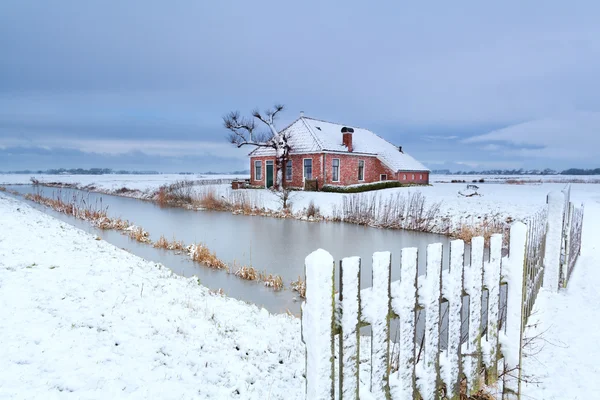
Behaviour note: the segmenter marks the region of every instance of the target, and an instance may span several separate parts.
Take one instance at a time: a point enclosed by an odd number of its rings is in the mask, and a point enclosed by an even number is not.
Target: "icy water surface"
[[[109,217],[120,217],[144,228],[155,241],[162,235],[170,240],[174,238],[188,244],[202,242],[228,264],[252,265],[258,270],[281,275],[286,286],[304,274],[304,258],[319,247],[330,252],[336,260],[350,256],[362,257],[361,280],[363,288],[371,286],[371,258],[374,251],[392,251],[392,279],[400,279],[400,249],[407,247],[417,247],[419,251],[419,265],[424,269],[427,244],[442,242],[444,246],[444,259],[447,259],[449,238],[439,235],[398,230],[387,230],[342,223],[314,223],[289,219],[236,215],[227,212],[207,211],[192,211],[180,208],[162,208],[154,203],[134,199],[69,189],[26,186],[9,186],[20,193],[40,193],[48,197],[57,196],[59,192],[64,199],[77,195],[85,197],[86,201],[108,207]],[[187,257],[139,243],[116,231],[102,231],[92,227],[88,223],[53,211],[46,207],[29,202],[34,207],[89,232],[96,233],[108,242],[148,260],[162,263],[178,274],[186,276],[198,276],[204,285],[213,289],[222,288],[227,295],[262,306],[273,312],[284,312],[289,309],[293,313],[299,313],[300,303],[296,292],[289,290],[276,292],[257,283],[245,281],[223,271],[216,271],[193,262]]]

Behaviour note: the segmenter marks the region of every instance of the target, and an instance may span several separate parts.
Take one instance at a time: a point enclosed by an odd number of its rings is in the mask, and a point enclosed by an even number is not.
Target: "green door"
[[[273,186],[274,182],[274,166],[273,161],[266,161],[266,187],[269,188]]]

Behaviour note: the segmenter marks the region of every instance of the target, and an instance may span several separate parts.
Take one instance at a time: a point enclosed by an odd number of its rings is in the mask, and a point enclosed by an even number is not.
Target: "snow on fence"
[[[525,287],[524,310],[524,320],[526,323],[530,316],[536,299],[543,282],[544,276],[544,255],[546,240],[547,218],[548,211],[545,208],[530,218],[527,222],[528,230],[525,266]]]
[[[375,252],[372,261],[372,287],[361,290],[360,275],[361,260],[357,257],[345,258],[340,263],[339,294],[335,290],[335,265],[333,257],[324,250],[317,250],[306,258],[306,300],[302,307],[302,338],[306,346],[306,365],[307,399],[358,399],[360,380],[360,327],[371,326],[369,390],[375,399],[440,399],[444,393],[449,399],[459,399],[462,377],[466,377],[466,392],[471,395],[479,389],[483,379],[490,384],[498,381],[499,367],[514,373],[503,375],[504,399],[518,398],[519,388],[518,369],[520,364],[525,294],[525,253],[528,236],[526,224],[515,222],[510,229],[509,255],[502,258],[502,235],[492,235],[488,260],[484,262],[484,239],[479,237],[472,239],[470,261],[465,264],[465,243],[460,240],[451,241],[448,269],[443,269],[442,244],[430,244],[427,249],[425,275],[418,276],[417,248],[405,248],[401,252],[399,281],[391,281],[392,261],[390,252]],[[390,321],[397,318],[399,326],[397,360],[390,352]],[[506,285],[506,322],[500,325],[500,285]],[[445,349],[441,345],[442,306],[448,311],[448,328]],[[423,341],[417,346],[417,314],[424,315]],[[461,313],[468,313],[467,326],[463,327]],[[468,307],[463,307],[464,295],[468,295]],[[465,327],[468,334],[464,341],[461,335]],[[487,301],[483,301],[484,290],[488,292]],[[487,315],[487,322],[483,324],[482,315]]]
[[[573,269],[580,253],[582,235],[583,213],[583,206],[577,208],[570,200],[571,187],[569,183],[561,192],[553,192],[548,195],[548,218],[544,254],[544,287],[551,291],[555,292],[562,288],[566,288]]]

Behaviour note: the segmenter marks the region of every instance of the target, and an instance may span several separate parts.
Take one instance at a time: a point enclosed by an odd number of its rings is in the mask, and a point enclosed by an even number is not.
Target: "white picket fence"
[[[491,237],[487,262],[484,256],[484,238],[472,239],[469,260],[465,260],[465,244],[459,240],[451,241],[447,269],[443,269],[442,244],[430,244],[427,249],[425,275],[419,275],[417,248],[402,249],[400,262],[394,266],[389,252],[374,253],[372,261],[372,287],[361,290],[360,275],[361,261],[358,257],[344,258],[340,263],[339,291],[335,287],[335,266],[333,257],[324,250],[318,250],[307,257],[305,265],[306,300],[302,307],[302,338],[306,346],[306,365],[307,399],[359,399],[361,347],[360,327],[370,326],[371,330],[368,388],[375,399],[460,399],[460,394],[471,395],[479,389],[482,382],[497,385],[504,399],[518,399],[520,394],[523,332],[540,289],[555,291],[566,286],[580,251],[584,207],[577,208],[570,202],[570,184],[563,191],[550,193],[547,199],[547,207],[529,219],[526,225],[517,221],[511,226],[508,255],[502,258],[503,236],[498,234]],[[390,352],[390,323],[393,319],[398,321],[397,354]],[[418,315],[424,316],[421,338],[417,340]],[[391,282],[392,268],[400,268],[400,280]],[[463,378],[467,387],[460,388]],[[442,332],[442,321],[448,328]],[[465,295],[469,297],[465,308]]]
[[[548,227],[546,233],[546,245],[544,251],[544,270],[543,287],[554,292],[566,287],[580,253],[582,237],[584,206],[576,207],[571,200],[571,187],[569,183],[561,192],[553,192],[549,194],[547,199],[548,207]]]
[[[372,287],[360,290],[360,258],[354,257],[341,260],[339,294],[334,286],[334,258],[324,250],[318,250],[305,258],[306,300],[302,308],[302,335],[306,348],[307,399],[359,399],[360,327],[371,326],[370,393],[377,399],[441,399],[443,387],[448,398],[458,400],[461,378],[466,377],[467,393],[476,393],[484,378],[489,384],[498,380],[499,360],[503,359],[500,368],[514,373],[504,375],[503,388],[506,398],[517,398],[519,390],[518,368],[520,356],[524,302],[524,268],[527,227],[519,222],[512,224],[510,232],[509,256],[502,257],[502,235],[495,235],[491,237],[488,261],[484,261],[484,238],[472,239],[469,265],[464,267],[465,245],[460,239],[450,242],[449,270],[442,270],[442,244],[428,245],[425,275],[418,276],[417,248],[402,249],[400,262],[394,266],[389,252],[374,253],[372,263]],[[398,358],[391,361],[390,346],[390,323],[391,319],[399,319]],[[446,348],[441,349],[441,311],[443,302],[448,306],[448,335]],[[463,294],[468,294],[468,337],[461,345]],[[506,285],[506,322],[500,328],[500,285]],[[416,343],[418,311],[425,314],[423,345]],[[391,282],[391,272],[394,267],[400,267],[400,280]],[[484,291],[488,291],[487,306],[482,300]],[[482,317],[487,314],[487,325],[482,327]],[[336,335],[339,342],[337,355],[335,349]]]

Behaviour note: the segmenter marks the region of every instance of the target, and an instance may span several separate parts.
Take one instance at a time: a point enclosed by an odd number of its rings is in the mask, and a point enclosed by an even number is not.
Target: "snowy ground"
[[[174,275],[165,268],[137,257],[31,208],[23,203],[0,195],[0,351],[0,398],[31,399],[76,398],[88,399],[109,398],[179,398],[301,399],[304,391],[304,356],[298,319],[283,315],[272,315],[256,307],[211,293],[194,279],[185,279]]]
[[[244,175],[212,175],[192,174],[188,175],[176,174],[157,174],[145,175],[141,174],[123,175],[112,174],[102,175],[68,175],[20,174],[0,174],[0,185],[7,184],[27,184],[31,183],[30,178],[34,177],[42,182],[52,182],[77,183],[83,186],[91,184],[95,185],[98,189],[115,190],[124,187],[131,189],[144,191],[149,189],[154,191],[164,184],[169,184],[179,180],[204,180],[248,178],[250,176]]]
[[[303,398],[304,378],[304,357],[298,320],[284,316],[274,316],[253,306],[212,294],[195,281],[174,276],[166,270],[107,244],[14,200],[0,195],[0,322],[0,398],[235,398],[252,399]],[[555,295],[542,290],[536,304],[537,327],[527,332],[528,338],[542,334],[525,352],[523,399],[600,399],[599,366],[600,357],[598,291],[600,284],[600,184],[573,184],[572,200],[586,203],[582,253],[567,289]],[[493,207],[517,216],[542,206],[549,191],[562,189],[563,184],[546,183],[537,185],[481,185],[482,198],[457,198],[458,184],[441,184],[419,189],[427,196],[441,201],[454,213],[477,213],[479,208]],[[316,199],[323,209],[344,195],[323,193],[298,193],[294,201],[297,207]],[[267,196],[267,191],[247,191]]]
[[[527,400],[579,400],[600,398],[600,306],[600,295],[598,289],[600,282],[600,199],[586,204],[581,255],[576,265],[567,289],[555,294],[542,290],[536,302],[534,313],[529,322],[532,326],[527,333],[527,337],[538,337],[523,352],[530,355],[524,359],[523,372],[529,382],[524,384],[522,399]]]

